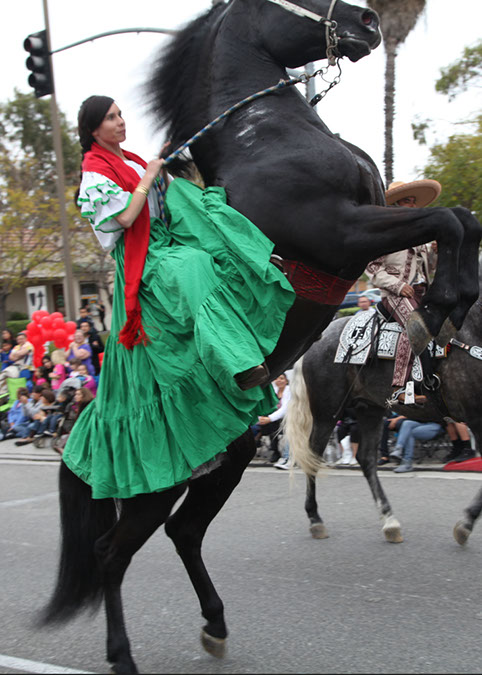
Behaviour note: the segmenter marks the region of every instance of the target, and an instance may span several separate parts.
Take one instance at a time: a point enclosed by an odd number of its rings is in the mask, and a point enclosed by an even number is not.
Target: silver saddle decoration
[[[403,329],[397,322],[387,322],[380,320],[374,308],[368,310],[355,313],[345,326],[340,336],[338,347],[335,355],[334,362],[361,365],[365,364],[371,352],[373,343],[373,323],[377,321],[378,325],[375,329],[377,336],[375,341],[377,348],[376,356],[382,359],[391,360],[395,359],[399,339]],[[423,371],[420,359],[417,355],[414,360],[411,376],[414,381],[423,382]],[[437,358],[442,358],[446,356],[445,349],[432,342],[429,346],[430,353]],[[480,357],[482,360],[482,348],[471,348],[480,350]]]

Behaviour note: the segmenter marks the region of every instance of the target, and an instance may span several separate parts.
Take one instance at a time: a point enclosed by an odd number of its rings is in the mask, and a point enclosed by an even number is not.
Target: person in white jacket
[[[267,416],[262,416],[258,417],[258,423],[252,427],[253,432],[256,438],[263,436],[269,435],[271,442],[271,456],[270,461],[274,463],[283,459],[279,450],[279,430],[282,421],[287,411],[289,401],[291,397],[288,377],[285,372],[273,381],[273,386],[279,401],[277,408],[274,412]]]

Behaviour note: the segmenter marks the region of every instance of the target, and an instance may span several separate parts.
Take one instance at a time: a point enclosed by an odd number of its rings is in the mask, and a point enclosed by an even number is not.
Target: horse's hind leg
[[[459,278],[459,300],[457,306],[451,313],[449,317],[445,322],[437,338],[437,343],[444,347],[454,335],[462,326],[464,320],[470,308],[479,297],[479,283],[478,279],[479,261],[479,247],[482,229],[477,219],[467,209],[460,207],[451,209],[464,227],[464,236],[460,251]]]
[[[188,493],[180,506],[168,519],[165,526],[166,533],[172,540],[189,576],[200,602],[202,614],[207,622],[201,633],[201,639],[204,649],[215,657],[222,658],[225,652],[225,641],[228,634],[224,617],[224,606],[211,580],[201,555],[202,542],[208,526],[219,512],[239,482],[246,467],[253,457],[256,451],[253,434],[249,431],[232,443],[223,457],[221,466],[209,473],[190,482]]]
[[[107,659],[114,673],[122,674],[138,672],[132,656],[124,619],[121,595],[121,585],[125,573],[135,552],[139,550],[147,540],[167,518],[177,500],[182,494],[187,486],[183,485],[164,492],[143,495],[122,501],[120,519],[113,528],[96,542],[95,551],[104,579],[104,595],[107,624]]]
[[[316,498],[316,476],[306,476],[306,487],[305,510],[310,521],[310,531],[313,538],[318,539],[324,539],[330,537],[324,523],[319,513]]]
[[[383,533],[387,541],[391,543],[399,543],[403,542],[400,523],[393,514],[390,504],[378,478],[377,467],[377,450],[381,435],[381,427],[383,411],[372,406],[358,405],[356,406],[360,437],[360,443],[357,454],[358,461],[368,483],[383,523]]]
[[[464,511],[464,515],[463,519],[457,522],[454,528],[453,533],[455,539],[460,545],[464,545],[468,539],[473,529],[475,522],[482,511],[482,489],[480,489],[472,502]]]

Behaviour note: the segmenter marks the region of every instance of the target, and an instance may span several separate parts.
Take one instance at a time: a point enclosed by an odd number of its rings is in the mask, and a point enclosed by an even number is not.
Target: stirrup
[[[426,382],[424,378],[423,385],[423,387],[429,391],[435,391],[439,389],[441,385],[441,381],[440,377],[436,374],[432,375],[429,380],[428,377]]]
[[[414,394],[414,398],[413,402],[406,402],[405,400],[407,393],[406,388],[402,387],[394,392],[391,397],[387,401],[387,405],[391,407],[396,404],[403,405],[408,405],[416,407],[422,408],[427,399],[426,400],[426,396]]]

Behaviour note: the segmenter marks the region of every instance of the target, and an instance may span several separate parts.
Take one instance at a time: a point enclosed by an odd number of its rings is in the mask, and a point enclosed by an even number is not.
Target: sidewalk
[[[33,443],[21,446],[15,446],[16,439],[11,439],[0,441],[0,462],[5,463],[23,461],[45,464],[46,463],[58,463],[60,460],[60,455],[50,447],[51,438],[46,438],[45,448],[36,448]]]

